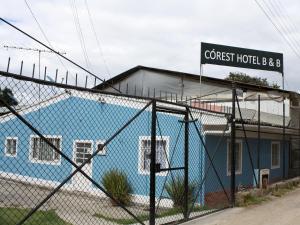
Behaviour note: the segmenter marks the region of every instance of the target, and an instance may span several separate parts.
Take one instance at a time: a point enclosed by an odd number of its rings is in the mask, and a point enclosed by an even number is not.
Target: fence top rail
[[[217,111],[190,106],[186,104],[172,102],[151,97],[145,97],[132,95],[121,93],[116,93],[103,91],[99,90],[76,86],[68,84],[59,83],[51,81],[44,80],[16,74],[3,71],[0,71],[0,76],[13,78],[18,80],[27,81],[39,84],[57,87],[60,88],[71,89],[79,91],[88,92],[96,94],[96,93],[106,95],[114,96],[119,97],[123,97],[131,99],[146,101],[152,101],[154,100],[159,103],[171,105],[179,107],[187,107],[191,109],[200,111],[204,113],[210,113],[222,115],[227,115],[231,113]]]

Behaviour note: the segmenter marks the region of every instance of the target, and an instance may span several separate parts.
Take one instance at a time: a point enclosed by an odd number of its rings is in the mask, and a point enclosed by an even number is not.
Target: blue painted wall
[[[107,140],[130,119],[139,111],[138,109],[130,108],[130,102],[124,102],[124,106],[109,104],[103,104],[96,101],[75,97],[71,97],[36,111],[24,115],[25,119],[27,120],[44,135],[62,135],[62,151],[72,159],[73,157],[73,141],[77,139],[84,140],[92,140],[94,145],[94,151],[97,140]],[[101,182],[103,174],[111,169],[118,169],[126,173],[133,188],[134,194],[148,195],[149,191],[149,175],[143,175],[138,173],[139,136],[150,136],[151,132],[151,112],[145,111],[123,131],[108,145],[106,155],[97,155],[93,161],[93,171],[92,176],[96,181]],[[51,165],[29,162],[29,153],[30,135],[34,134],[31,130],[26,127],[16,118],[6,122],[0,123],[0,147],[1,151],[0,160],[0,170],[6,172],[48,180],[61,182],[64,178],[72,172],[72,167],[65,159],[61,158],[61,165]],[[184,138],[182,124],[178,120],[183,119],[176,116],[163,114],[158,114],[157,136],[169,136],[169,156],[171,167],[183,166],[184,154]],[[190,148],[193,149],[189,162],[191,166],[190,169],[190,180],[200,180],[202,172],[201,167],[202,156],[200,143],[198,138],[190,138]],[[18,145],[17,154],[16,158],[4,156],[4,151],[5,137],[14,136],[18,137]],[[171,180],[171,174],[167,177],[158,175],[156,180],[157,184],[156,193],[158,197],[161,193],[164,182]],[[183,171],[172,172],[172,176],[183,176]],[[191,127],[191,136],[196,134]]]
[[[214,163],[215,167],[226,190],[230,189],[231,176],[227,176],[227,144],[229,140],[227,136],[222,140],[220,136],[210,136],[212,135],[206,137],[206,143],[210,153],[212,156],[217,144],[220,140],[220,146],[214,159]],[[283,175],[283,143],[284,142],[280,141],[280,149],[281,153],[280,160],[280,168],[276,169],[271,169],[271,142],[279,140],[265,139],[261,139],[261,144],[260,163],[261,169],[265,168],[270,169],[270,183],[275,182],[282,179]],[[245,139],[241,138],[236,139],[238,140],[242,140],[242,174],[236,174],[236,186],[241,185],[248,186],[252,186],[254,183],[254,177],[252,172],[249,154],[247,150],[247,145]],[[217,177],[212,168],[208,169],[208,168],[210,164],[206,163],[206,170],[208,173],[206,184],[206,192],[212,192],[223,191],[220,183],[217,179]],[[257,139],[249,138],[248,139],[251,154],[255,170],[257,167]],[[286,160],[285,164],[286,170],[285,168],[286,177],[288,173],[289,161],[289,147],[288,142],[286,142],[285,151],[286,156],[285,159]]]
[[[44,135],[62,135],[62,151],[72,159],[73,155],[73,140],[92,140],[95,148],[96,140],[107,140],[131,118],[140,110],[131,108],[129,102],[124,102],[124,105],[103,104],[99,102],[76,97],[71,97],[23,116]],[[149,175],[145,175],[138,172],[139,136],[151,136],[151,112],[145,111],[123,131],[108,145],[106,155],[97,155],[93,161],[93,177],[96,181],[101,182],[103,174],[112,169],[118,169],[126,173],[132,186],[134,194],[149,195]],[[25,176],[60,182],[73,171],[70,164],[62,158],[60,165],[52,165],[29,162],[29,148],[30,136],[34,133],[21,123],[17,118],[0,124],[1,135],[0,140],[0,170]],[[176,116],[158,113],[157,136],[169,136],[169,161],[171,167],[184,167],[184,125],[178,121],[184,119]],[[189,181],[195,183],[200,184],[207,168],[211,165],[195,128],[191,123],[189,135]],[[214,159],[214,165],[226,190],[230,188],[230,176],[227,176],[227,138],[221,141],[219,149]],[[242,174],[236,176],[236,184],[253,185],[253,176],[251,171],[250,162],[245,141],[243,139],[243,153]],[[202,189],[198,189],[199,194],[198,201],[203,202],[205,192],[222,191],[221,185],[211,167]],[[271,140],[261,139],[261,168],[271,168]],[[156,196],[162,195],[167,197],[167,193],[162,191],[163,184],[178,176],[184,177],[184,170],[170,172],[168,176],[157,175],[157,180]],[[4,145],[6,136],[18,136],[17,157],[8,157],[4,155]],[[211,157],[221,137],[217,136],[206,136],[204,140]],[[270,182],[282,179],[283,154],[281,150],[281,167],[277,169],[271,169]],[[249,139],[250,148],[255,164],[257,159],[256,148],[256,139]],[[286,174],[288,171],[288,144],[286,144]],[[199,120],[196,125],[201,128]]]

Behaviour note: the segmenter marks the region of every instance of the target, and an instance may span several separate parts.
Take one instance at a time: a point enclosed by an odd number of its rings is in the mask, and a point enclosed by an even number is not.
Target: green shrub
[[[130,193],[132,192],[132,188],[127,178],[126,174],[122,172],[115,169],[113,169],[104,174],[103,179],[102,177],[102,182],[106,191],[116,200],[120,203],[126,205],[128,205],[131,201],[131,197]],[[117,203],[112,200],[111,199],[112,204],[115,205]]]
[[[183,177],[178,176],[173,179],[172,179],[168,182],[167,183],[165,187],[167,192],[169,196],[172,200],[174,205],[174,208],[182,208],[184,205],[184,195],[185,191],[184,186],[184,181]],[[196,184],[194,183],[189,183],[188,188],[188,201],[189,205],[194,199],[196,188]]]

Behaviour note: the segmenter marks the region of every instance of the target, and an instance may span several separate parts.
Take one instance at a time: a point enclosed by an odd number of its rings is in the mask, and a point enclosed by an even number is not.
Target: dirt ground
[[[185,225],[237,225],[300,225],[300,188],[295,190],[288,193],[282,197],[273,199],[260,205],[257,205],[244,208],[237,208],[229,209],[207,216],[191,222],[185,223]]]

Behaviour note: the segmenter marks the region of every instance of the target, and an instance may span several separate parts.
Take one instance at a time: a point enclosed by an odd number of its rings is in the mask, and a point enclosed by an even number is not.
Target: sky
[[[299,0],[257,0],[267,11],[281,32],[285,34],[284,39],[258,6],[255,0],[191,0],[187,1],[173,0],[122,0],[9,0],[1,0],[0,16],[13,24],[48,45],[48,41],[44,37],[26,4],[27,2],[43,30],[51,45],[55,50],[66,53],[67,57],[96,74],[100,79],[108,79],[135,66],[140,65],[191,73],[199,74],[200,60],[200,42],[207,42],[284,53],[285,80],[285,89],[296,91],[300,91],[300,56],[294,53],[300,52],[300,31]],[[11,57],[10,72],[20,73],[20,61],[24,61],[23,75],[31,76],[33,63],[38,64],[38,52],[3,48],[4,45],[28,48],[46,49],[1,21],[0,24],[0,70],[6,70],[8,57]],[[43,76],[45,66],[47,66],[47,76],[54,78],[56,68],[59,72],[59,81],[63,82],[63,78],[68,70],[69,76],[69,82],[74,82],[75,72],[80,78],[80,82],[84,82],[86,74],[85,72],[52,53],[42,52],[41,57],[41,76]],[[229,72],[243,72],[253,76],[258,76],[266,78],[271,82],[281,83],[281,74],[274,72],[270,72],[212,65],[205,65],[203,71],[204,75],[220,78],[226,77]],[[80,31],[84,40],[89,63],[87,65],[80,41]],[[88,6],[95,30],[95,37],[85,2]],[[293,41],[294,51],[288,45],[286,39]],[[81,31],[76,30],[76,21],[79,21]],[[74,4],[77,10],[78,20],[77,19]],[[93,84],[93,77],[88,80]]]

